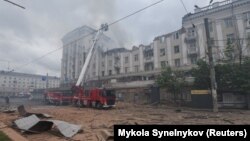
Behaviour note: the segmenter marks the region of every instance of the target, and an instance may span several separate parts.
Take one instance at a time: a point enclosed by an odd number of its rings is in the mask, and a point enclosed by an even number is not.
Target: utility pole
[[[212,97],[213,103],[213,112],[218,112],[217,94],[217,86],[215,76],[215,71],[213,59],[212,50],[210,35],[209,27],[208,18],[205,18],[204,21],[205,24],[205,28],[207,40],[208,53],[209,63],[210,74],[211,86]]]

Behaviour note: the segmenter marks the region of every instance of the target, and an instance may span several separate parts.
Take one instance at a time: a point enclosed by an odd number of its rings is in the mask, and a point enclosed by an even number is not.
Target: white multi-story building
[[[48,77],[45,75],[40,75],[28,74],[13,72],[4,71],[0,71],[0,96],[7,95],[17,95],[22,93],[25,94],[30,93],[32,90],[37,89],[45,89],[47,86],[48,84],[48,88],[54,88],[59,87],[60,82],[60,78],[56,77],[48,76]]]
[[[196,63],[198,59],[202,59],[207,60],[207,40],[205,32],[204,18],[209,18],[209,30],[211,37],[213,51],[214,61],[219,62],[228,59],[224,52],[227,50],[227,46],[229,42],[234,48],[233,56],[236,61],[239,57],[239,48],[242,53],[242,57],[250,57],[250,0],[227,0],[222,2],[216,2],[204,8],[195,9],[195,13],[190,13],[184,16],[181,29],[167,34],[156,37],[151,44],[135,46],[130,50],[123,48],[110,49],[109,51],[97,50],[93,60],[89,67],[88,80],[104,80],[104,82],[114,79],[127,82],[128,81],[149,80],[154,79],[156,75],[158,75],[165,66],[169,66],[173,68],[188,69],[192,68]],[[77,73],[74,73],[76,79],[79,74],[79,70]],[[68,72],[75,70],[68,68]],[[83,63],[77,66],[81,68]],[[62,74],[65,72],[62,68]],[[65,63],[63,58],[62,64]]]
[[[67,34],[62,38],[63,46],[63,51],[61,67],[61,82],[64,83],[74,83],[76,82],[78,78],[83,65],[87,56],[87,54],[90,48],[93,44],[93,42],[95,35],[96,30],[93,29],[87,26],[82,26],[72,31]],[[103,34],[102,34],[98,40],[98,42],[96,45],[97,50],[103,50],[108,47],[110,48],[115,46],[113,41],[108,37]],[[87,77],[88,78],[92,75],[97,76],[99,71],[99,60],[98,55],[99,57],[99,51],[96,51],[95,55],[92,59],[91,66],[89,66],[89,71],[92,74],[88,74]]]

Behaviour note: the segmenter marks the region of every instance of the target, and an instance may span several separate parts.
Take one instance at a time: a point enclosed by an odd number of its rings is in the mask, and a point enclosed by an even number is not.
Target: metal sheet
[[[53,122],[56,127],[60,132],[60,133],[66,137],[70,137],[68,138],[72,137],[80,131],[82,127],[79,125],[71,124],[63,121],[55,120],[48,120],[52,122]]]
[[[40,119],[35,115],[31,115],[31,116],[19,119],[15,121],[14,122],[17,127],[22,130],[34,133],[38,133],[50,130],[52,128],[53,124],[53,122],[47,121],[40,121]]]
[[[56,128],[57,128],[62,135],[69,138],[72,137],[80,131],[82,127],[79,125],[71,124],[67,122],[56,120],[41,121],[36,115],[31,115],[31,116],[19,119],[15,121],[14,122],[17,127],[22,130],[34,133],[39,133],[53,129],[52,128],[54,124]]]

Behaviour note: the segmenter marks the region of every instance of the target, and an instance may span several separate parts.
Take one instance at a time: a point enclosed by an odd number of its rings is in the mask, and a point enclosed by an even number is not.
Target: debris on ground
[[[109,132],[111,131],[105,130],[101,130],[99,134],[97,136],[98,140],[101,141],[110,141],[114,140],[114,136],[113,133]]]
[[[19,119],[15,121],[14,122],[18,129],[22,130],[22,131],[34,133],[39,133],[47,131],[51,129],[53,125],[53,122],[47,121],[42,121],[35,115],[31,115],[31,116]]]
[[[230,120],[226,119],[224,119],[222,120],[228,123],[233,124],[234,124],[234,122]]]
[[[50,120],[58,120],[68,122],[72,124],[82,125],[85,132],[76,134],[70,138],[65,137],[59,130],[54,123],[51,129],[45,132],[37,134],[24,134],[26,138],[30,141],[87,141],[98,141],[105,140],[101,132],[104,132],[101,130],[106,130],[112,134],[113,134],[113,125],[133,125],[137,124],[142,125],[150,125],[154,124],[167,125],[194,125],[198,124],[200,125],[207,124],[205,125],[228,124],[246,125],[250,124],[250,110],[242,110],[224,109],[217,113],[212,112],[211,110],[195,109],[187,107],[181,107],[181,112],[176,112],[175,110],[180,108],[176,106],[166,105],[162,104],[157,107],[149,105],[136,105],[129,103],[119,102],[115,108],[110,110],[99,110],[91,108],[77,108],[70,106],[56,106],[58,107],[47,105],[33,105],[29,110],[25,109],[29,112],[36,113],[45,113],[53,115],[53,119],[49,119]],[[20,117],[18,112],[11,114],[0,113],[0,121],[7,125],[7,127],[11,126],[12,121],[16,121]],[[40,121],[49,121],[47,119],[43,119],[43,120],[39,118]]]
[[[15,121],[14,122],[18,129],[19,129],[25,132],[36,133],[40,133],[51,130],[51,129],[55,128],[64,136],[69,138],[80,132],[82,127],[79,125],[71,124],[63,121],[55,120],[41,120],[35,115],[30,115],[32,116],[22,118]]]
[[[52,116],[47,114],[39,113],[31,113],[27,112],[24,106],[25,105],[20,105],[22,106],[18,106],[18,109],[17,107],[20,116],[27,117],[33,115],[35,115],[40,118],[52,118]]]
[[[0,107],[0,112],[7,113],[12,113],[16,112],[17,108],[12,106],[2,106],[4,107]]]
[[[82,131],[81,127],[82,128],[80,125],[71,124],[63,121],[55,120],[48,120],[54,124],[54,126],[53,127],[58,129],[63,136],[64,134],[64,136],[69,138],[74,136],[76,134]]]

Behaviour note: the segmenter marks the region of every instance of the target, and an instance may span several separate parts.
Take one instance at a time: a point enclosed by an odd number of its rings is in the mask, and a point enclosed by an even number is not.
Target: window
[[[175,67],[180,67],[180,59],[175,59]]]
[[[139,72],[139,66],[137,66],[139,65],[135,66],[135,72]]]
[[[161,61],[161,68],[165,68],[166,66],[166,62],[165,61]]]
[[[116,73],[119,74],[120,74],[120,69],[116,69]]]
[[[102,70],[102,76],[106,75],[105,74],[104,70],[103,72]]]
[[[109,74],[111,77],[112,73],[112,70],[109,70]]]
[[[196,43],[191,43],[190,46],[191,47],[187,50],[191,53],[193,53],[197,52],[196,49]]]
[[[106,66],[105,65],[103,61],[102,63],[102,67]]]
[[[244,19],[247,20],[245,21],[250,20],[250,12],[246,12],[248,13],[244,13]]]
[[[137,53],[134,57],[134,61],[138,61],[138,55]]]
[[[147,49],[145,50],[144,51],[144,57],[147,59],[152,59],[150,58],[154,56],[153,49]]]
[[[97,68],[96,67],[95,62],[93,65],[93,69]]]
[[[233,27],[233,21],[232,17],[230,18],[228,18],[224,19],[225,25],[227,28],[232,27]]]
[[[197,56],[193,56],[189,59],[191,60],[191,64],[196,64],[197,60]]]
[[[188,28],[188,36],[191,37],[195,36],[195,28],[190,27],[192,28]]]
[[[180,52],[179,46],[174,46],[174,52],[175,54]]]
[[[145,63],[145,68],[144,66],[145,71],[152,71],[154,68],[154,63],[150,62],[149,63]]]
[[[160,50],[160,56],[165,56],[165,48],[161,49]]]
[[[174,34],[174,39],[179,39],[179,33],[177,32],[175,33]]]
[[[125,57],[125,63],[128,63],[128,57]]]
[[[161,43],[164,43],[165,41],[165,37],[161,37],[160,40]]]
[[[234,34],[230,34],[226,35],[227,37],[227,42],[228,44],[232,44],[234,40]]]
[[[128,67],[125,67],[125,73],[128,73]]]

